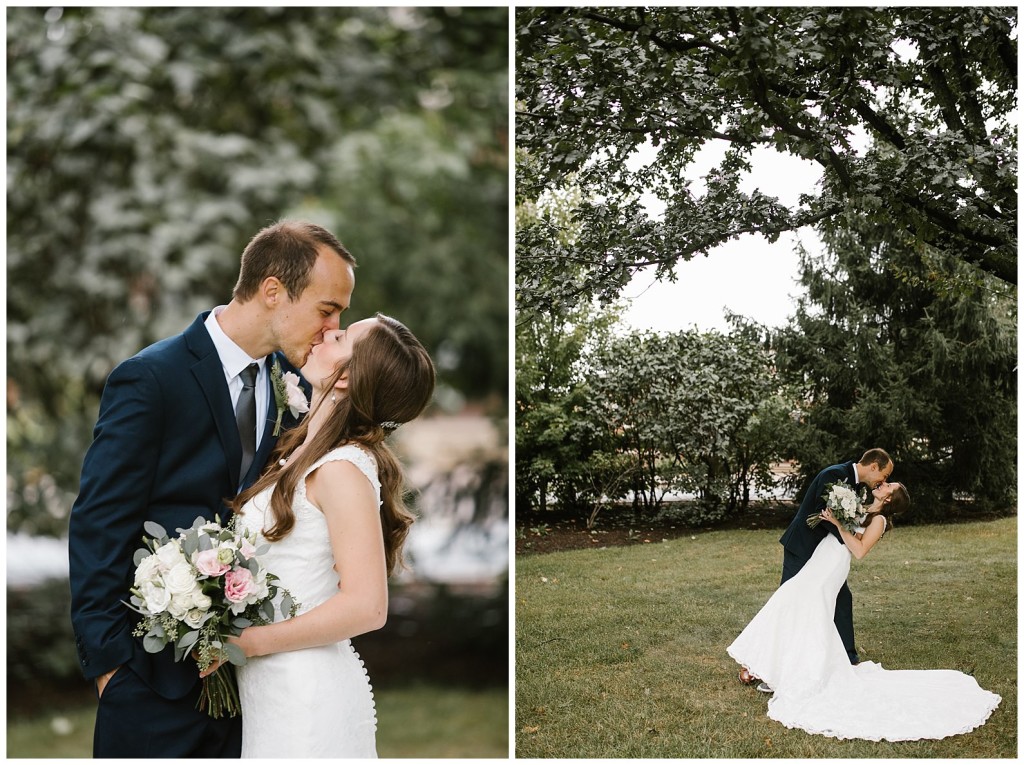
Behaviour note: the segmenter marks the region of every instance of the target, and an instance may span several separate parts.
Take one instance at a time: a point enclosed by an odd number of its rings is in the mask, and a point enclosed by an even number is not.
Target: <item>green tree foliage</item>
[[[616,434],[618,450],[630,455],[633,466],[634,507],[658,510],[667,491],[693,492],[700,498],[706,521],[747,506],[749,483],[768,487],[770,464],[778,458],[781,442],[767,436],[776,433],[790,412],[779,394],[767,350],[746,332],[736,331],[726,335],[716,332],[685,331],[666,335],[641,332],[613,338],[598,350],[594,363],[592,412]]]
[[[586,192],[572,214],[581,234],[568,243],[547,227],[522,231],[517,249],[517,296],[521,304],[556,310],[588,296],[613,299],[637,270],[654,266],[660,278],[670,278],[678,263],[751,231],[774,241],[783,232],[838,219],[852,210],[944,255],[943,262],[962,261],[1016,285],[1016,10],[1011,6],[934,8],[734,7],[523,8],[517,10],[517,144],[530,158],[517,166],[517,193],[528,200],[573,178]],[[814,161],[824,170],[820,188],[791,207],[749,185],[750,157],[756,149],[771,149]],[[690,191],[682,174],[698,149],[714,140],[729,145],[724,160],[707,175],[705,194]],[[639,199],[644,190],[654,193],[667,204],[663,219],[651,219]],[[656,160],[633,170],[626,160],[645,143],[658,148]]]
[[[947,255],[931,254],[932,270],[920,273],[920,251],[900,239],[899,233],[878,228],[869,216],[851,216],[824,233],[828,254],[802,257],[802,282],[807,290],[792,325],[773,337],[781,376],[800,390],[801,426],[790,445],[806,479],[823,465],[859,456],[866,447],[885,447],[897,463],[893,479],[907,483],[921,517],[938,516],[955,499],[970,497],[977,508],[1014,506],[1016,489],[1016,290]],[[894,280],[889,269],[918,274]]]
[[[594,344],[606,337],[616,321],[614,312],[581,307],[565,317],[556,318],[542,314],[531,315],[516,324],[515,425],[516,453],[516,508],[521,513],[546,510],[549,496],[554,497],[562,509],[589,509],[603,497],[624,488],[619,478],[625,468],[616,457],[616,445],[604,421],[592,415],[593,405],[590,383],[595,373],[588,364]]]
[[[59,532],[73,494],[103,381],[116,363],[159,338],[181,331],[200,310],[228,300],[245,242],[264,224],[309,209],[334,229],[360,261],[357,309],[364,315],[382,309],[402,318],[421,336],[440,364],[442,389],[500,406],[507,389],[507,232],[507,8],[108,8],[11,8],[7,14],[8,173],[8,353],[9,525]]]

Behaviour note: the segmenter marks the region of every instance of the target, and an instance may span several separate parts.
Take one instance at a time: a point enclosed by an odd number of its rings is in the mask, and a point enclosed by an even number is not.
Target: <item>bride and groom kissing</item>
[[[116,367],[105,384],[93,441],[84,459],[80,491],[71,513],[69,536],[71,614],[81,670],[95,682],[98,706],[94,739],[95,757],[375,757],[376,716],[369,681],[348,638],[382,627],[387,615],[387,577],[401,562],[401,548],[413,518],[403,503],[404,473],[384,440],[394,428],[419,416],[432,398],[435,370],[422,344],[400,322],[381,314],[340,329],[340,316],[349,306],[355,283],[355,259],[329,230],[307,222],[282,221],[259,231],[246,246],[230,303],[200,314],[183,333],[149,346]],[[294,618],[244,629],[234,641],[249,660],[237,670],[242,716],[215,719],[196,708],[202,682],[194,659],[175,662],[170,650],[149,654],[132,632],[138,617],[125,605],[134,576],[133,556],[149,520],[169,530],[190,527],[197,517],[226,519],[232,514],[268,548],[260,560],[302,606]],[[300,420],[274,399],[278,367],[300,372],[310,412]]]
[[[899,741],[942,738],[968,732],[985,723],[1002,698],[981,688],[973,677],[953,670],[886,670],[873,661],[860,661],[854,641],[852,595],[846,581],[852,558],[862,559],[892,527],[892,517],[910,507],[910,494],[902,484],[888,481],[895,465],[884,449],[867,450],[859,461],[830,466],[814,477],[794,518],[779,541],[785,546],[781,586],[726,651],[741,665],[740,681],[772,695],[768,704],[768,717],[789,727],[836,738]],[[834,514],[826,498],[836,484],[851,487],[860,495],[859,525],[851,528]]]

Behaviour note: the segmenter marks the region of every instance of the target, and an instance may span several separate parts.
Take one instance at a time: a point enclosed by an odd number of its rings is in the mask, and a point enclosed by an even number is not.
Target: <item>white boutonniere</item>
[[[271,371],[277,415],[273,437],[279,435],[285,410],[289,409],[293,417],[297,417],[301,414],[309,411],[309,404],[302,389],[299,384],[299,376],[291,372],[283,373],[279,362],[274,360]]]

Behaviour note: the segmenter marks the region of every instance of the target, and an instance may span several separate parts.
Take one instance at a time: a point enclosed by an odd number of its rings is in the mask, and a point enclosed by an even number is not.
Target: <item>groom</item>
[[[796,575],[810,558],[818,544],[830,533],[842,540],[837,528],[832,523],[820,523],[814,528],[807,526],[807,518],[822,511],[825,506],[824,496],[828,484],[844,481],[859,491],[862,487],[869,491],[887,480],[893,469],[893,464],[888,454],[882,449],[875,448],[867,450],[857,463],[849,462],[824,468],[812,481],[793,520],[780,539],[784,552],[782,583]],[[852,595],[847,583],[844,583],[837,596],[834,621],[850,660],[855,666],[859,661],[854,641]]]
[[[354,258],[328,230],[310,223],[283,221],[259,231],[243,251],[239,277],[229,304],[201,314],[182,334],[156,343],[116,367],[106,381],[92,443],[83,463],[80,492],[71,512],[69,535],[71,614],[81,667],[86,678],[94,679],[99,702],[94,739],[94,757],[240,757],[241,718],[213,719],[196,709],[200,688],[198,668],[191,659],[175,664],[171,650],[149,655],[131,633],[138,618],[125,606],[134,577],[133,554],[140,547],[144,521],[155,521],[169,531],[191,526],[197,516],[227,518],[223,502],[256,481],[276,441],[272,430],[278,415],[269,368],[275,351],[294,368],[300,368],[325,331],[339,329],[340,314],[348,308],[354,285]]]

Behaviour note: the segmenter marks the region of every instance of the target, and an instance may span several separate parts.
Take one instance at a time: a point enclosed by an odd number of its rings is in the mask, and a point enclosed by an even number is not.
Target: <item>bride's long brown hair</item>
[[[884,516],[886,520],[882,535],[885,536],[894,526],[893,520],[894,516],[902,513],[908,510],[911,505],[911,500],[908,489],[901,483],[890,495],[888,499],[877,513]]]
[[[432,396],[435,380],[434,365],[423,346],[404,325],[393,318],[377,313],[377,322],[353,345],[351,358],[339,366],[318,402],[314,406],[329,405],[322,400],[334,390],[334,385],[347,371],[348,385],[346,394],[338,397],[332,413],[310,442],[297,456],[281,466],[278,459],[293,452],[306,439],[310,417],[281,437],[268,463],[268,468],[255,484],[237,496],[231,504],[233,511],[239,513],[246,502],[271,485],[277,483],[271,495],[272,526],[262,532],[268,541],[278,541],[290,534],[295,522],[292,503],[297,483],[315,462],[333,449],[345,444],[357,444],[375,457],[381,488],[381,518],[388,575],[402,564],[402,547],[414,518],[404,503],[404,474],[400,463],[384,440],[390,431],[382,423],[405,423],[417,417],[426,407]]]

